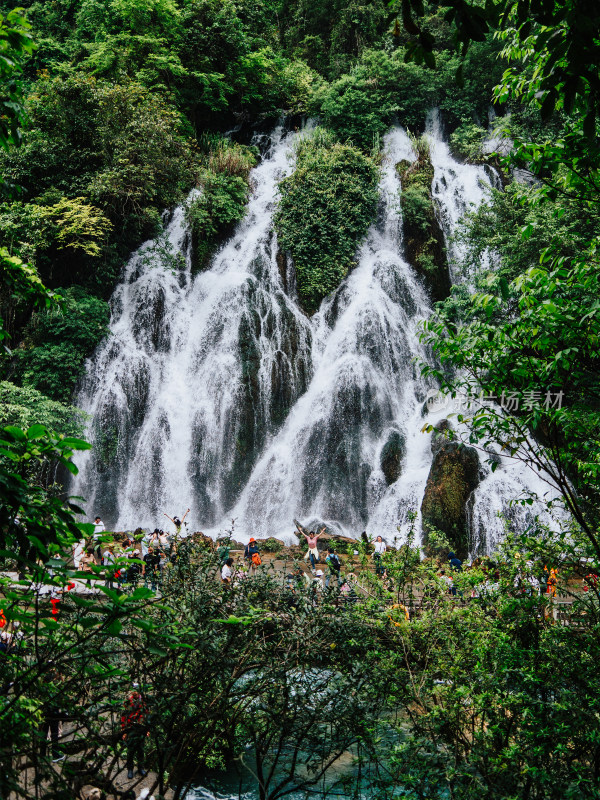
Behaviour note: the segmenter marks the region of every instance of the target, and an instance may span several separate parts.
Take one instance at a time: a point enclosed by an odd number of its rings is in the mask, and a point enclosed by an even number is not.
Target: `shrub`
[[[205,266],[217,245],[232,229],[236,222],[243,218],[249,194],[248,176],[257,159],[251,149],[221,138],[209,137],[205,143],[208,147],[208,153],[204,159],[205,165],[200,174],[200,195],[189,204],[187,211],[187,218],[191,226],[194,246],[194,259],[196,268]]]
[[[272,553],[277,553],[281,551],[284,546],[282,542],[270,536],[266,541],[260,543],[261,550],[265,552]]]
[[[298,146],[296,168],[293,174],[281,182],[279,187],[281,198],[275,221],[282,248],[291,254],[295,266],[300,304],[306,312],[312,314],[317,310],[322,299],[338,286],[354,263],[356,250],[375,216],[378,198],[377,185],[378,171],[373,161],[351,145],[335,142],[329,133],[317,132],[314,136],[305,137]]]
[[[70,437],[82,435],[84,426],[83,413],[75,408],[52,400],[29,386],[25,387],[20,387],[8,381],[1,381],[0,386],[0,427],[11,425],[26,429],[35,424],[41,424],[52,430]]]
[[[77,381],[84,369],[84,362],[108,331],[109,307],[105,301],[89,295],[82,289],[74,288],[63,292],[64,302],[61,308],[34,314],[26,330],[26,341],[29,346],[17,352],[17,375],[23,385],[31,387],[53,399],[64,403],[70,400]]]
[[[482,150],[482,144],[486,134],[485,129],[475,124],[463,124],[456,129],[450,136],[450,144],[453,154],[457,157],[471,163],[480,163],[486,159]]]

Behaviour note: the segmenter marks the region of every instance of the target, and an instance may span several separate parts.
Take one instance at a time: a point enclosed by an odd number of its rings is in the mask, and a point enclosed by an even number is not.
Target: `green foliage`
[[[18,257],[10,254],[6,248],[0,246],[0,303],[3,312],[0,316],[0,344],[6,349],[5,341],[10,335],[4,323],[5,316],[4,311],[14,305],[23,302],[42,308],[51,306],[54,302],[54,296],[43,284],[35,269],[26,264]]]
[[[473,164],[481,163],[485,158],[482,149],[482,143],[486,135],[485,129],[475,124],[463,124],[456,129],[450,136],[450,144],[452,151],[456,157]]]
[[[248,176],[250,170],[255,163],[254,153],[249,149],[223,139],[218,139],[212,143],[208,154],[205,158],[206,167],[201,170],[199,180],[200,193],[189,203],[187,210],[187,218],[192,228],[196,266],[201,267],[205,266],[218,243],[244,215],[249,194]]]
[[[277,553],[282,550],[284,545],[281,541],[271,537],[264,541],[260,543],[260,547],[262,551],[272,553]]]
[[[475,278],[482,289],[495,276],[496,283],[503,278],[509,281],[539,263],[540,252],[547,249],[561,256],[572,258],[585,251],[589,243],[600,231],[600,217],[595,206],[583,206],[572,199],[561,198],[537,203],[538,188],[512,182],[502,191],[492,190],[489,198],[476,211],[466,213],[456,238],[466,247],[462,266],[471,279]],[[483,270],[481,265],[485,263],[485,251],[491,251],[494,269]]]
[[[29,386],[21,387],[7,381],[1,381],[0,386],[0,427],[10,425],[26,429],[35,424],[39,424],[49,429],[69,437],[77,437],[82,435],[84,424],[83,413],[75,408],[52,400]]]
[[[402,201],[403,221],[413,230],[422,237],[428,236],[431,222],[432,203],[429,189],[422,185],[417,184],[415,185],[409,185],[402,193]]]
[[[465,65],[465,84],[457,97],[455,75],[458,64],[458,57],[446,52],[440,53],[438,69],[434,71],[405,61],[405,52],[401,50],[390,53],[379,51],[365,51],[358,62],[349,73],[330,84],[315,88],[313,106],[321,114],[326,125],[336,132],[342,140],[349,140],[368,152],[386,131],[395,117],[405,126],[413,130],[423,131],[427,113],[436,105],[442,109],[451,128],[461,124],[472,125],[473,116],[482,119],[487,119],[487,109],[495,81],[500,79],[501,71],[493,46],[486,45],[474,52]]]
[[[426,531],[426,542],[425,551],[428,556],[432,556],[444,560],[448,558],[448,553],[452,551],[453,547],[445,533],[429,524]]]
[[[196,174],[195,157],[190,143],[182,133],[179,115],[157,96],[138,84],[111,85],[80,72],[74,72],[66,77],[39,79],[28,101],[29,127],[25,146],[6,158],[5,169],[12,181],[21,185],[27,198],[33,201],[23,206],[17,228],[21,248],[35,253],[42,278],[58,285],[76,281],[111,290],[117,265],[110,263],[115,245],[129,247],[137,237],[156,231],[159,209],[172,205],[192,183]],[[99,258],[108,260],[108,264],[98,264]]]
[[[69,402],[77,380],[83,372],[84,362],[108,331],[109,307],[105,301],[89,295],[79,289],[71,289],[62,294],[63,301],[61,307],[33,315],[26,331],[28,347],[17,352],[17,372],[23,385],[31,387],[60,402]]]
[[[47,272],[49,261],[73,254],[100,257],[113,225],[99,209],[89,204],[81,197],[69,199],[51,190],[40,197],[38,203],[6,203],[0,210],[0,236],[13,252],[25,259],[33,267],[40,267]]]
[[[33,38],[30,31],[30,26],[22,13],[22,9],[17,8],[9,10],[6,15],[0,14],[0,147],[6,150],[9,146],[20,143],[21,136],[19,126],[23,123],[25,116],[21,90],[19,84],[19,77],[23,69],[23,63],[34,48]]]
[[[356,251],[375,215],[377,202],[377,169],[373,161],[351,145],[337,143],[331,135],[319,130],[315,135],[303,137],[298,147],[295,172],[279,184],[281,198],[275,220],[281,247],[289,252],[294,261],[299,299],[306,313],[314,313],[323,298],[335,289],[353,265]]]
[[[405,239],[405,250],[410,263],[414,266],[423,279],[434,300],[438,301],[447,297],[450,292],[450,281],[443,234],[437,218],[431,189],[434,173],[430,157],[428,137],[410,137],[417,158],[412,162],[404,160],[395,165],[401,179],[401,190],[400,199]]]

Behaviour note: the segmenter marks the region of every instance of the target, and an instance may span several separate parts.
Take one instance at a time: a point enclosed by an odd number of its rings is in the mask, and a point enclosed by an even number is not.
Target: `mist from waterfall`
[[[397,162],[416,158],[405,130],[395,126],[385,138],[378,216],[358,254],[357,266],[310,320],[297,306],[290,269],[279,252],[272,224],[279,181],[293,169],[293,143],[298,134],[276,129],[262,161],[251,173],[252,192],[247,215],[205,271],[193,275],[184,206],[175,210],[161,238],[144,244],[131,258],[111,300],[110,334],[90,361],[76,403],[91,416],[88,438],[95,447],[77,458],[80,471],[73,492],[86,498],[89,513],[99,513],[114,530],[161,526],[162,514],[181,514],[189,505],[191,529],[216,535],[236,518],[236,538],[271,536],[290,538],[294,516],[308,523],[319,520],[348,535],[358,536],[364,528],[389,540],[404,536],[409,510],[419,511],[431,463],[430,435],[420,433],[423,425],[445,417],[442,411],[423,416],[429,385],[421,378],[414,358],[429,358],[418,339],[418,324],[432,312],[427,295],[416,274],[403,258]],[[433,192],[452,256],[450,234],[467,207],[484,199],[489,174],[482,168],[454,161],[434,123],[429,126],[434,177]],[[523,487],[538,484],[519,467],[503,462],[501,469],[485,477],[473,499],[471,513],[476,539],[482,549],[491,549],[503,534],[498,514]],[[399,478],[388,486],[381,464],[382,450],[391,437],[402,446],[402,460]],[[518,525],[527,521],[523,512],[509,510]]]

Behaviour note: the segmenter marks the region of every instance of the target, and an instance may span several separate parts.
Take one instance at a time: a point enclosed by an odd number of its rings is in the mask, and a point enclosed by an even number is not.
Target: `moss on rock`
[[[406,258],[422,278],[434,301],[442,301],[450,295],[451,283],[443,234],[437,219],[431,189],[434,172],[429,153],[429,148],[426,138],[415,140],[417,158],[413,163],[406,160],[399,161],[396,168],[402,182],[401,205],[403,216],[404,244]]]
[[[405,454],[406,448],[406,444],[405,437],[398,431],[394,430],[390,434],[381,452],[380,459],[380,465],[385,477],[388,486],[395,482],[399,477],[401,473],[401,464]]]
[[[301,140],[297,150],[296,168],[293,174],[283,180],[279,186],[281,198],[275,221],[281,247],[292,256],[296,277],[296,284],[300,305],[307,314],[316,313],[323,298],[336,289],[354,265],[356,250],[376,216],[378,197],[377,187],[378,171],[373,161],[352,145],[339,143],[326,131],[318,130],[314,135]]]
[[[476,450],[461,443],[449,440],[444,437],[443,432],[449,425],[444,419],[435,429],[432,440],[433,459],[421,507],[425,535],[429,526],[435,527],[447,535],[456,553],[464,558],[469,551],[470,535],[467,511],[467,504],[470,496],[479,483],[479,458]]]

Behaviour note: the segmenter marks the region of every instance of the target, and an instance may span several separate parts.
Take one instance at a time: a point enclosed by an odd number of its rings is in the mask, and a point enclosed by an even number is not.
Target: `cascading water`
[[[420,376],[413,359],[428,357],[417,337],[418,322],[431,312],[426,292],[401,254],[400,184],[394,164],[415,158],[406,132],[396,127],[386,136],[379,217],[360,250],[357,266],[311,320],[299,310],[282,269],[272,225],[277,183],[290,169],[293,136],[276,131],[263,161],[252,173],[253,192],[246,217],[206,271],[193,276],[184,208],[177,209],[159,241],[145,243],[127,264],[124,276],[112,299],[111,334],[91,361],[77,402],[93,419],[88,435],[95,447],[80,458],[76,492],[87,498],[90,511],[101,514],[114,529],[156,526],[165,510],[172,516],[190,506],[192,528],[215,534],[236,517],[236,536],[290,536],[292,519],[322,520],[352,536],[367,526],[390,540],[407,527],[409,510],[419,510],[431,463],[430,437],[422,434],[423,406],[429,387]],[[446,236],[470,201],[480,202],[485,192],[478,167],[455,163],[435,128],[431,128],[434,190]],[[499,535],[491,512],[503,508],[522,477],[503,469],[485,478],[476,493],[472,510],[473,530],[489,544]],[[382,468],[382,455],[393,445],[398,469],[392,481]],[[434,423],[445,415],[439,411],[426,419]]]
[[[277,183],[289,168],[289,146],[278,129],[263,163],[252,172],[253,196],[245,218],[230,241],[213,260],[211,270],[192,276],[189,237],[185,224],[185,208],[177,208],[160,241],[145,243],[126,265],[124,279],[112,298],[111,334],[90,363],[78,402],[93,419],[90,435],[95,449],[82,462],[77,491],[116,528],[156,525],[164,512],[181,514],[188,504],[193,510],[192,522],[213,525],[233,504],[269,434],[275,431],[289,408],[305,390],[312,373],[310,323],[283,291],[271,222]]]

